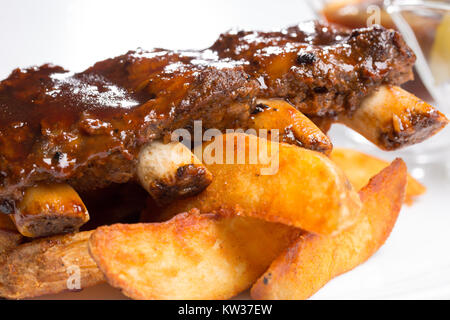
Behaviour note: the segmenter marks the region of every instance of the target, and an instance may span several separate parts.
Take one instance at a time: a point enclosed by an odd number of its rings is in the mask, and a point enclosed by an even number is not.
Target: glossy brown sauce
[[[412,78],[411,68],[415,60],[415,56],[396,32],[375,26],[367,29],[357,29],[350,31],[344,28],[310,21],[276,32],[247,32],[243,31],[222,35],[212,48],[218,52],[220,57],[246,61],[245,70],[253,77],[259,80],[263,87],[259,95],[263,97],[281,97],[291,102],[301,111],[309,116],[332,118],[341,112],[350,112],[359,106],[359,101],[382,83],[402,83]]]
[[[78,190],[87,190],[133,180],[137,153],[143,144],[162,137],[175,128],[191,128],[194,120],[202,119],[204,128],[213,127],[220,129],[244,126],[257,97],[280,97],[291,101],[298,108],[310,116],[332,118],[340,112],[350,112],[356,108],[362,98],[383,83],[401,83],[410,78],[414,55],[395,32],[379,28],[350,31],[314,21],[275,32],[233,32],[222,35],[210,49],[199,51],[170,51],[157,49],[150,52],[140,50],[100,62],[83,72],[72,74],[59,67],[48,65],[27,69],[17,69],[5,80],[0,83],[0,199],[21,199],[21,188],[43,180],[68,182]]]
[[[350,2],[334,1],[329,1],[322,11],[324,18],[331,23],[352,29],[366,27],[368,22],[375,23],[374,17],[380,17],[379,23],[386,28],[396,29],[396,25],[392,20],[389,14],[385,9],[383,4],[383,0],[359,0]],[[435,38],[436,29],[440,22],[439,18],[423,10],[415,12],[405,10],[402,14],[403,18],[409,23],[416,36],[424,55],[428,58]],[[426,101],[432,101],[432,98],[422,81],[419,75],[415,72],[413,81],[409,81],[402,86],[406,90],[413,93],[417,96]],[[373,11],[377,7],[379,11]]]

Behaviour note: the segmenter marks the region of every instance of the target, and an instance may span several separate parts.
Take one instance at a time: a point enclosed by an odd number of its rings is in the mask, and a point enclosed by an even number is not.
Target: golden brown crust
[[[1,257],[0,270],[0,297],[11,299],[20,299],[61,292],[70,289],[80,289],[95,285],[104,281],[102,274],[90,256],[88,250],[88,240],[92,232],[88,231],[36,240],[19,246]],[[71,274],[74,278],[74,286],[80,279],[80,288],[70,288]],[[78,271],[80,276],[77,280]]]
[[[210,170],[214,178],[210,186],[203,192],[196,196],[175,202],[164,209],[162,217],[170,217],[180,212],[185,212],[196,207],[202,212],[209,212],[225,210],[233,210],[244,216],[256,217],[269,221],[288,224],[305,230],[322,234],[330,234],[347,227],[357,219],[361,204],[358,196],[340,169],[323,154],[288,144],[272,142],[255,136],[235,133],[217,137],[215,141],[202,147],[206,167]],[[231,156],[235,160],[234,164],[227,164],[227,155],[225,151],[214,163],[207,164],[211,160],[208,156],[221,146],[224,150],[230,150]],[[262,152],[262,156],[253,163],[249,154],[252,149],[267,150],[267,155]],[[238,160],[244,154],[245,159]]]
[[[365,186],[374,175],[389,166],[389,162],[377,158],[352,149],[338,148],[334,148],[329,158],[340,167],[343,171],[356,190],[359,190]],[[418,181],[408,174],[405,198],[405,203],[411,206],[416,197],[426,193],[426,187]]]
[[[98,228],[93,234],[89,242],[90,252],[104,274],[109,284],[122,290],[125,295],[135,299],[228,299],[247,289],[268,266],[273,259],[299,234],[298,230],[279,224],[275,224],[256,219],[236,216],[232,211],[228,215],[210,214],[212,213],[199,214],[198,209],[187,213],[180,214],[165,223],[127,225],[121,224]]]
[[[255,299],[306,299],[315,293],[331,279],[354,268],[368,259],[384,244],[394,225],[402,205],[404,199],[407,177],[406,166],[402,160],[397,159],[388,167],[372,178],[368,184],[359,193],[363,206],[361,218],[357,223],[333,237],[309,234],[303,235],[279,256],[253,286],[251,290],[251,296]]]

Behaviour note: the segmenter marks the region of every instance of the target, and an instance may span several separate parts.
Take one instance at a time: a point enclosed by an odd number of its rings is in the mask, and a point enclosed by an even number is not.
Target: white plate
[[[78,72],[99,60],[121,54],[136,47],[201,48],[209,46],[221,32],[234,27],[265,29],[277,28],[293,24],[313,16],[303,1],[296,0],[282,1],[259,0],[255,1],[143,1],[129,0],[121,2],[105,1],[16,0],[0,2],[0,42],[2,46],[0,53],[0,78],[6,77],[13,68],[51,62]],[[428,176],[424,181],[429,191],[412,208],[404,207],[394,231],[383,248],[366,263],[352,271],[333,280],[315,295],[313,299],[379,299],[450,298],[450,216],[449,203],[450,189],[448,172],[443,169],[432,176]],[[105,284],[76,293],[65,293],[43,297],[43,299],[121,299],[126,297]],[[386,154],[376,151],[384,157],[393,158],[394,154]]]
[[[450,299],[450,293],[450,207],[449,203],[450,189],[450,176],[448,171],[440,171],[436,165],[424,182],[428,189],[426,194],[417,200],[412,207],[403,207],[393,231],[383,247],[369,260],[355,269],[334,279],[313,296],[312,299]],[[93,288],[89,288],[77,293],[66,293],[44,297],[46,299],[118,299],[125,298],[119,291],[104,284]],[[394,154],[376,151],[378,156],[391,160],[396,156]],[[336,128],[332,130],[331,135],[342,137],[343,128]],[[239,299],[249,299],[248,293],[240,294]],[[337,145],[348,145],[348,143],[337,143]],[[421,172],[416,168],[416,174]]]

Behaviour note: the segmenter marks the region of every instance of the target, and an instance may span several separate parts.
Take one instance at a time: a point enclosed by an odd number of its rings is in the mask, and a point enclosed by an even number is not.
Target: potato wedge
[[[334,148],[330,156],[331,160],[337,164],[344,172],[356,190],[359,190],[366,185],[373,176],[389,165],[389,162],[377,158],[352,149],[338,148]],[[405,199],[405,203],[411,205],[416,197],[425,193],[426,188],[409,174],[408,173]]]
[[[306,116],[289,103],[283,100],[277,99],[258,99],[255,111],[250,120],[249,126],[256,130],[265,129],[269,130],[268,139],[272,141],[271,136],[273,129],[278,129],[279,141],[300,146],[312,150],[322,152],[328,155],[331,151],[333,146],[326,134],[324,133]]]
[[[304,234],[273,262],[267,271],[258,280],[251,289],[251,296],[255,299],[306,299],[315,293],[331,279],[354,268],[368,259],[381,247],[389,235],[395,223],[402,204],[405,192],[407,177],[406,166],[402,160],[398,159],[371,179],[367,186],[359,192],[363,204],[361,220],[335,237]]]
[[[89,254],[88,249],[88,240],[93,231],[76,233],[36,240],[21,245],[1,257],[0,264],[0,297],[11,299],[19,299],[57,293],[67,290],[77,290],[98,284],[104,281],[104,277]]]
[[[8,215],[0,213],[0,255],[13,248],[17,246],[23,238],[21,234],[17,230],[13,223]]]
[[[245,290],[264,272],[276,256],[293,240],[298,237],[300,231],[280,224],[275,224],[252,218],[234,216],[231,214],[226,216],[215,214],[199,214],[196,209],[190,212],[178,215],[168,222],[151,224],[119,224],[98,228],[93,234],[89,242],[90,252],[111,285],[121,289],[125,295],[135,299],[228,299]]]
[[[243,216],[256,217],[267,221],[281,223],[297,227],[307,231],[322,234],[331,234],[347,227],[356,221],[361,204],[358,196],[341,170],[323,154],[284,143],[276,143],[250,135],[235,133],[221,136],[210,144],[203,146],[203,156],[210,154],[209,147],[219,147],[223,142],[223,149],[227,149],[226,144],[231,145],[231,152],[234,157],[246,157],[242,163],[227,164],[223,151],[223,164],[214,163],[206,165],[214,177],[213,182],[205,191],[193,197],[178,201],[165,208],[162,216],[168,218],[180,212],[185,212],[197,207],[201,212],[218,212],[222,210],[232,210]],[[259,150],[266,148],[270,150],[274,147],[273,153],[269,157],[271,161],[277,162],[278,168],[276,173],[267,175],[261,174],[261,170],[269,166],[260,162],[253,164],[249,160],[249,149],[256,145]]]

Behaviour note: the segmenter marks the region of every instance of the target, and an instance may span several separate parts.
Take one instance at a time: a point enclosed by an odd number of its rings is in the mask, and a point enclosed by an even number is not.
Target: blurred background
[[[5,78],[15,67],[25,67],[50,62],[74,71],[81,71],[100,60],[119,55],[139,47],[146,49],[157,47],[173,49],[200,49],[210,46],[217,38],[219,34],[233,28],[264,29],[276,29],[314,18],[315,13],[305,0],[268,1],[264,0],[177,1],[111,0],[16,0],[12,1],[0,0],[0,78]],[[425,174],[425,167],[413,159],[406,159],[411,173],[427,185],[428,192],[411,207],[405,207],[393,232],[386,245],[368,262],[352,271],[332,281],[314,296],[315,299],[398,299],[431,298],[450,299],[450,256],[447,251],[450,241],[450,214],[447,202],[450,191],[448,162],[444,163],[444,167],[432,164],[434,169],[431,174]],[[401,154],[381,152],[342,127],[336,126],[330,133],[335,145],[355,147],[389,160]],[[124,298],[121,294],[106,285],[78,292],[44,297],[61,299],[84,298],[93,299]]]
[[[45,62],[51,62],[72,70],[81,71],[99,60],[119,55],[139,47],[146,49],[157,47],[172,49],[197,49],[209,47],[217,38],[219,34],[234,27],[258,29],[271,29],[297,23],[302,20],[312,18],[313,14],[306,2],[301,0],[272,1],[240,0],[226,0],[157,1],[135,0],[120,1],[114,0],[71,0],[67,1],[55,0],[19,0],[9,1],[1,0],[0,5],[0,36],[1,45],[0,56],[0,78],[6,77],[13,68],[41,64]]]

